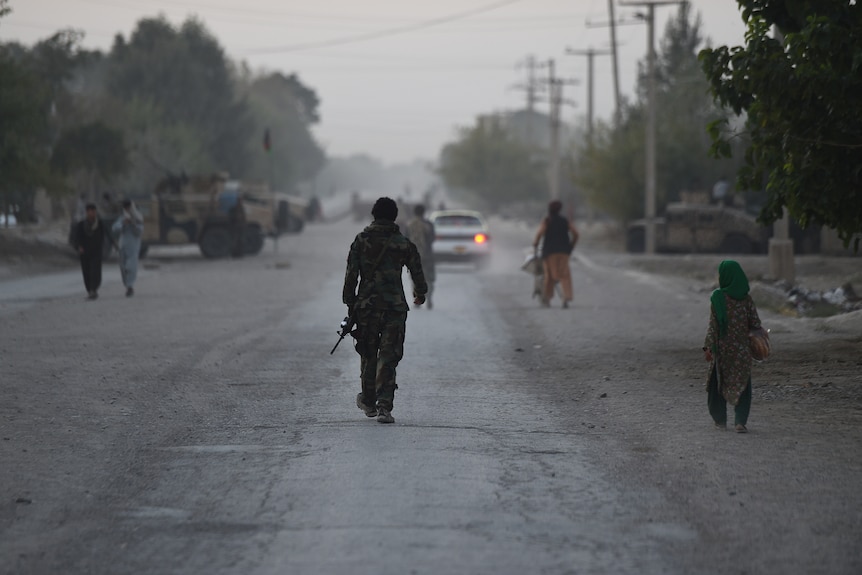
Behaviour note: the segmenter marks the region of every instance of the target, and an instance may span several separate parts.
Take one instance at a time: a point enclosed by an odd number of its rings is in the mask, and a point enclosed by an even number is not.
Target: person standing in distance
[[[84,283],[90,300],[95,300],[98,296],[98,290],[101,284],[102,274],[102,258],[105,233],[99,219],[96,204],[90,203],[85,206],[85,219],[79,222],[76,226],[74,237],[74,244],[79,254]]]
[[[396,386],[396,368],[403,356],[403,351],[408,307],[402,282],[402,269],[406,266],[410,272],[413,284],[413,303],[418,306],[423,305],[428,288],[416,245],[400,233],[399,227],[394,223],[398,215],[397,204],[387,196],[377,199],[372,209],[373,222],[357,235],[349,249],[343,292],[343,303],[348,306],[348,313],[356,319],[356,350],[361,356],[361,391],[356,398],[356,405],[369,417],[376,417],[379,423],[394,423],[392,412]]]
[[[579,235],[577,231],[567,218],[561,215],[562,203],[556,199],[549,203],[548,215],[542,222],[534,240],[533,247],[537,251],[540,241],[542,245],[541,255],[543,263],[544,279],[542,299],[542,307],[549,307],[556,283],[561,282],[563,293],[563,308],[568,308],[573,297],[571,273],[569,265],[569,258],[578,240]]]
[[[434,256],[432,246],[435,236],[434,224],[425,217],[425,207],[422,203],[414,207],[414,217],[407,225],[406,235],[416,246],[421,258],[422,267],[428,286],[428,291],[426,295],[426,305],[429,310],[433,308],[432,298],[433,288],[436,276]]]

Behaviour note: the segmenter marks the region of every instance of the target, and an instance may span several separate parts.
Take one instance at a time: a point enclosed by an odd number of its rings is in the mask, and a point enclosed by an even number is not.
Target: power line
[[[294,52],[313,49],[355,43],[393,36],[424,29],[459,20],[493,10],[522,1],[520,0],[502,0],[477,8],[460,12],[429,20],[421,21],[415,24],[381,30],[368,33],[346,36],[323,41],[302,43],[247,51],[246,55]]]
[[[79,1],[98,5],[133,9],[139,13],[142,9],[164,7],[175,7],[179,9],[200,10],[200,13],[221,12],[230,15],[258,15],[268,18],[283,16],[293,22],[300,20],[316,20],[331,23],[335,21],[361,24],[387,22],[400,23],[411,22],[406,18],[382,18],[378,16],[331,14],[320,12],[299,12],[291,10],[274,10],[245,5],[240,8],[233,5],[218,4],[206,1],[182,0],[77,0]],[[525,16],[490,18],[480,19],[482,23],[558,22],[565,19],[578,19],[584,17],[582,12],[561,12]]]

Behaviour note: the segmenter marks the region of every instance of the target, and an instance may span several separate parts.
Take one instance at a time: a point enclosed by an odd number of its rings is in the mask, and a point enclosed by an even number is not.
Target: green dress
[[[724,294],[727,319],[727,330],[724,336],[719,337],[719,327],[714,307],[711,306],[709,326],[703,347],[713,351],[713,361],[710,365],[707,377],[707,387],[713,369],[717,369],[719,391],[729,404],[736,406],[742,393],[750,383],[752,360],[749,341],[749,332],[762,326],[754,303],[749,294],[742,299],[736,299]]]

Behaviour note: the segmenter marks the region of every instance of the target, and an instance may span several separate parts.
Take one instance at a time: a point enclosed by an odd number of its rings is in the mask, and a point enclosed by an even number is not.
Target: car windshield
[[[466,215],[441,215],[436,218],[434,222],[436,226],[469,227],[482,226],[482,223],[480,219],[474,216]]]

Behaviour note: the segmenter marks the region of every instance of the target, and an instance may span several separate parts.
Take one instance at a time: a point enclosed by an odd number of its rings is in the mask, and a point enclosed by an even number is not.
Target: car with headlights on
[[[480,212],[471,210],[441,210],[430,213],[429,219],[435,226],[435,240],[432,247],[436,262],[456,262],[473,263],[479,268],[485,267],[490,260],[491,250],[489,229],[486,221]]]

